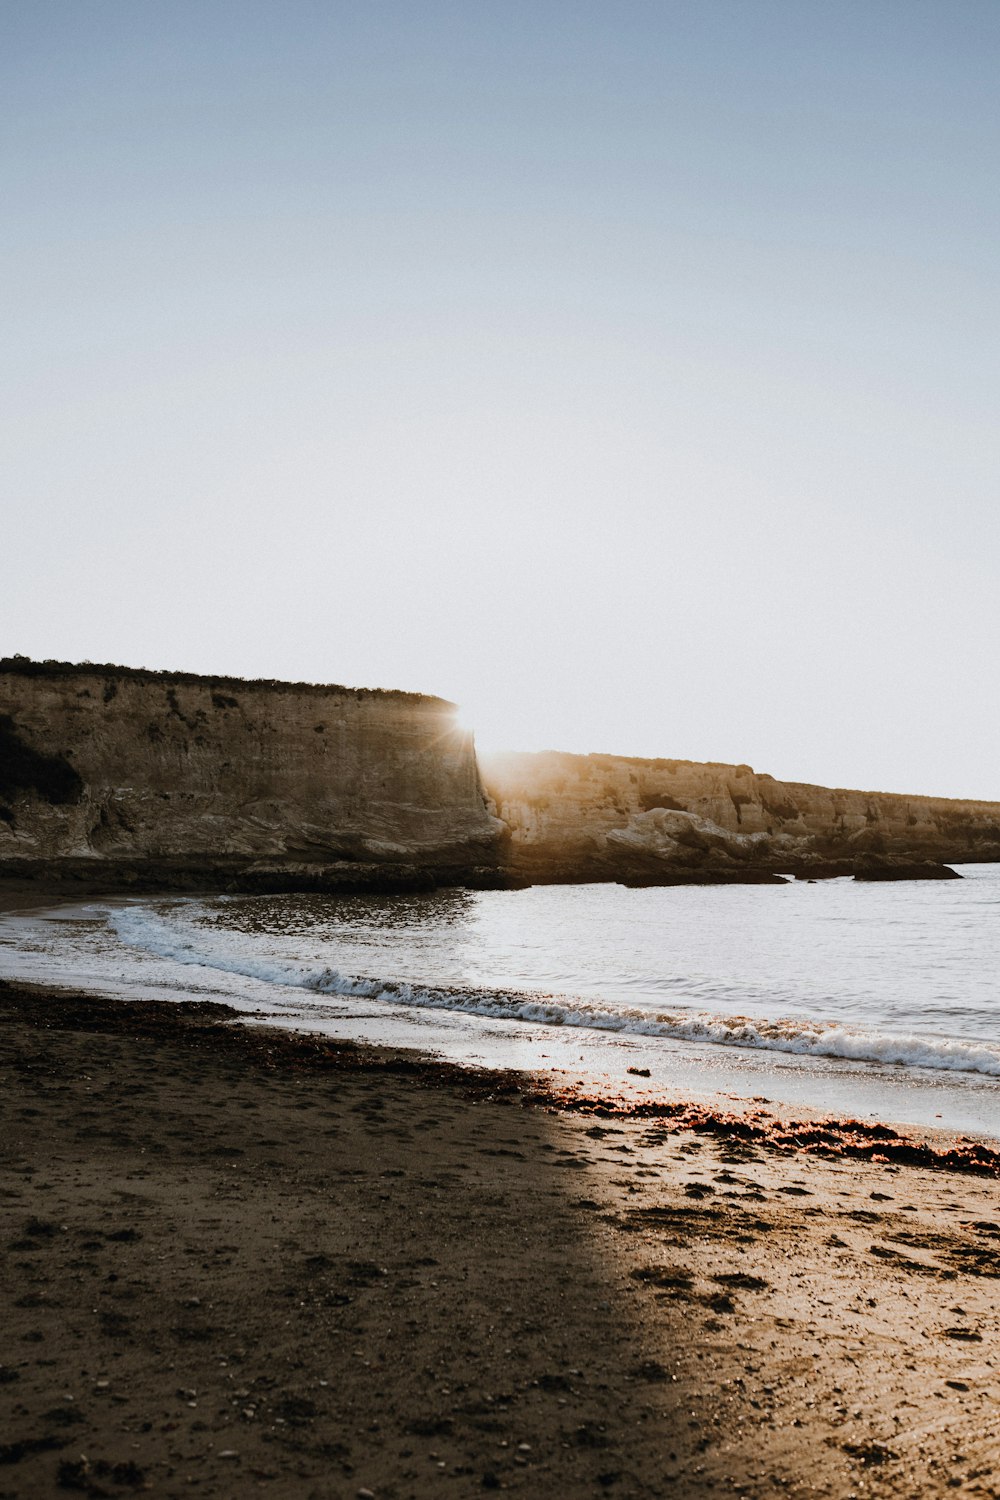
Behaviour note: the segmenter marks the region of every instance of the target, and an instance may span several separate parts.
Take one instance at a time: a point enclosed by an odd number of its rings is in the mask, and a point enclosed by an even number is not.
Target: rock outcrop
[[[948,878],[947,863],[1000,860],[1000,804],[836,789],[780,781],[742,765],[545,752],[481,756],[481,767],[492,810],[509,831],[504,861],[512,876],[537,882],[617,879],[633,884],[772,879],[785,872],[812,879],[852,873],[859,879]]]
[[[33,663],[16,658],[0,662],[0,867],[5,875],[75,873],[95,884],[231,884],[244,889],[433,884],[453,878],[477,883],[496,865],[497,825],[486,810],[471,737],[456,724],[454,705],[440,699],[405,693],[210,678],[103,666]]]

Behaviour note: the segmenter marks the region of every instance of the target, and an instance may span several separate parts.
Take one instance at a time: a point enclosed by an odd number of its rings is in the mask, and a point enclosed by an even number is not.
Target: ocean
[[[1000,1136],[1000,865],[959,866],[963,881],[861,884],[848,879],[787,885],[627,889],[613,885],[539,887],[513,892],[450,891],[399,897],[280,896],[106,900],[7,914],[0,921],[0,975],[67,985],[121,997],[225,1000],[255,1021],[397,1046],[416,1047],[468,1064],[549,1070],[618,1091],[765,1098],[776,1106],[812,1108]]]

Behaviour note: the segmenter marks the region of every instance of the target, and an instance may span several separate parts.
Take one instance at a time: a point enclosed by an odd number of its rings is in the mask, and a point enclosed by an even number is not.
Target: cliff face
[[[802,875],[846,872],[848,868],[874,876],[903,860],[952,862],[1000,859],[1000,804],[834,789],[777,780],[743,765],[544,752],[482,757],[483,778],[493,809],[509,830],[508,866],[522,877],[541,881],[565,879],[573,869],[578,879],[671,880],[705,876],[741,878],[788,870]]]
[[[512,754],[483,758],[484,791],[470,736],[456,726],[453,704],[422,695],[153,673],[122,668],[30,663],[18,658],[0,663],[0,875],[84,879],[93,887],[222,885],[238,889],[384,888],[454,882],[477,885],[537,881],[622,880],[633,883],[774,879],[775,872],[884,874],[904,862],[1000,860],[1000,804],[850,791],[777,781],[745,766],[560,753]]]
[[[274,683],[254,683],[99,667],[37,666],[17,660],[0,664],[0,859],[9,870],[12,862],[73,861],[246,864],[255,861],[314,865],[326,862],[394,863],[437,872],[457,871],[493,860],[497,828],[486,811],[471,738],[455,725],[453,704],[421,695]]]

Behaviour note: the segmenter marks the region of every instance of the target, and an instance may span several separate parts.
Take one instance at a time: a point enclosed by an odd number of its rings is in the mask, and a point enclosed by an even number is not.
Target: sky
[[[457,700],[483,748],[558,749],[743,762],[781,777],[845,786],[1000,799],[1000,593],[1000,280],[1000,9],[995,0],[399,0],[0,0],[0,247],[5,301],[0,356],[0,653],[426,691]]]

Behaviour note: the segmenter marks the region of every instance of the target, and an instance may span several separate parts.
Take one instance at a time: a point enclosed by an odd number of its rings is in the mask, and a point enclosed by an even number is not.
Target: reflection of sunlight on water
[[[696,888],[628,890],[614,886],[540,887],[518,892],[451,891],[396,897],[235,897],[187,908],[191,926],[229,935],[236,952],[244,934],[258,957],[319,961],[343,972],[421,984],[511,988],[534,993],[553,991],[654,1012],[661,1007],[751,1015],[772,1023],[786,1014],[810,1021],[995,1041],[1000,1012],[991,977],[1000,963],[1000,936],[986,917],[982,892],[998,889],[998,867],[972,867],[961,884],[868,887],[842,881],[819,886]]]
[[[863,1031],[876,1042],[881,1034],[966,1039],[995,1046],[1000,1012],[992,977],[1000,963],[1000,936],[982,899],[1000,883],[998,867],[977,867],[956,885],[862,886],[846,881],[817,886],[630,889],[614,886],[539,887],[514,892],[443,891],[395,896],[232,896],[125,903],[110,925],[137,955],[155,952],[163,962],[214,970],[280,984],[312,986],[311,976],[329,971],[341,980],[468,992],[470,1010],[502,991],[529,997],[558,996],[568,1001],[578,1025],[591,1008],[602,1013],[606,1030],[616,1009],[636,1021],[707,1014],[730,1035],[739,1016],[753,1019],[760,1037],[777,1038],[786,1018],[800,1035],[816,1025]],[[117,941],[90,908],[78,907],[52,924],[94,955]]]
[[[881,1115],[938,1124],[944,1097],[952,1128],[1000,1131],[1000,1026],[991,976],[1000,960],[1000,938],[985,912],[973,935],[955,917],[954,887],[920,886],[871,890],[845,882],[826,887],[625,890],[616,886],[542,887],[516,892],[445,891],[407,896],[170,898],[86,904],[26,919],[14,947],[2,949],[2,973],[133,998],[212,998],[249,1015],[325,1034],[402,1046],[428,1047],[459,1060],[503,1066],[563,1066],[618,1078],[627,1060],[649,1068],[665,1088],[732,1088]],[[1000,883],[1000,870],[981,869],[967,881],[967,912],[975,908],[976,883]]]

